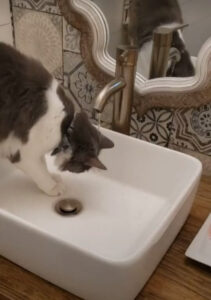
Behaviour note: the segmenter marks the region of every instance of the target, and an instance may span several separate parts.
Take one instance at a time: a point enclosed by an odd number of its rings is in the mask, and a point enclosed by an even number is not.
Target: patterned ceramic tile
[[[134,110],[132,114],[131,127],[131,129],[130,134],[133,136],[149,142],[150,142],[163,146],[168,146],[170,134],[170,132],[172,124],[173,113],[171,110],[156,108],[153,109],[148,111],[143,117],[139,118],[138,118],[136,113]]]
[[[40,60],[47,69],[51,73],[58,79],[63,79],[63,70],[62,47],[62,17],[57,15],[42,13],[44,12],[37,12],[27,9],[13,8],[14,19],[15,35],[15,40],[16,48],[28,55]]]
[[[64,70],[64,85],[65,89],[67,89],[71,95],[71,96],[77,104],[78,106],[82,108],[82,106],[80,102],[74,94],[71,89],[71,75],[78,69],[81,64],[82,66],[82,58],[80,54],[73,53],[68,51],[63,51]]]
[[[68,89],[64,87],[65,89],[65,91],[67,95],[74,105],[75,111],[75,112],[79,112],[81,109],[81,108],[77,102],[76,103],[75,99]]]
[[[67,83],[69,78],[68,75],[76,70],[78,67],[79,64],[80,66],[83,62],[82,58],[80,54],[67,51],[63,51],[64,63],[64,71],[66,79],[66,81]]]
[[[58,1],[56,0],[12,0],[12,5],[16,7],[31,9],[33,10],[46,12],[54,14],[61,14],[58,5]]]
[[[81,36],[80,32],[71,25],[67,23],[67,22],[63,17],[63,49],[66,50],[77,53],[80,53],[80,36]]]
[[[170,140],[171,144],[186,148],[193,151],[197,151],[204,154],[211,155],[211,105],[204,105],[197,109],[180,109],[176,110],[173,122],[172,132]]]
[[[84,65],[80,65],[78,69],[73,72],[70,79],[71,80],[70,84],[70,88],[80,102],[83,107],[87,109],[92,109],[94,102],[94,100],[101,87],[99,83],[90,75]]]
[[[66,51],[64,53],[64,84],[66,88],[68,88],[70,92],[73,96],[80,107],[86,110],[91,112],[92,110],[95,98],[101,88],[100,84],[89,74],[87,70],[82,61],[81,55]]]

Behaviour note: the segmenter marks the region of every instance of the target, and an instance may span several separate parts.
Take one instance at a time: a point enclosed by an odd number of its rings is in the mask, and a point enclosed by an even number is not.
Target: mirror
[[[128,21],[128,9],[134,0],[59,0],[64,15],[68,16],[67,7],[70,9],[69,22],[76,26],[82,33],[82,45],[85,59],[89,56],[89,60],[88,65],[90,65],[90,55],[93,62],[91,68],[97,68],[101,70],[107,75],[114,76],[115,72],[115,62],[116,48],[125,38],[125,31],[122,26]],[[209,23],[209,13],[211,10],[211,1],[209,0],[178,0],[182,11],[184,22],[190,25],[183,30],[183,34],[185,42],[185,46],[190,53],[190,57],[195,69],[195,76],[185,77],[163,77],[150,80],[144,73],[140,67],[141,57],[137,68],[135,87],[136,92],[141,95],[158,92],[188,92],[195,91],[202,88],[207,84],[208,76],[209,61],[211,56],[211,40],[209,32],[210,28]],[[82,17],[83,26],[81,27],[78,16]],[[151,57],[146,63],[149,68]]]
[[[185,29],[183,33],[185,42],[188,50],[192,57],[197,57],[202,46],[211,35],[210,17],[211,7],[211,0],[203,0],[199,1],[195,0],[178,0],[182,11],[183,17],[185,23],[190,25]]]
[[[137,66],[137,72],[147,79],[152,78],[150,75],[150,66],[153,47],[151,42],[150,44],[146,35],[150,35],[151,28],[153,26],[153,17],[158,20],[170,18],[179,20],[181,15],[183,18],[183,23],[187,23],[189,26],[182,31],[181,39],[184,40],[184,45],[188,52],[187,57],[183,62],[182,66],[177,75],[173,74],[163,75],[182,77],[194,76],[195,72],[194,71],[198,54],[202,46],[210,36],[210,21],[211,1],[207,0],[198,1],[196,0],[178,0],[178,6],[176,1],[169,1],[168,13],[162,11],[152,14],[151,12],[153,4],[156,10],[158,5],[165,6],[159,3],[159,0],[156,5],[154,0],[149,1],[127,0],[92,0],[102,11],[108,23],[110,36],[108,44],[108,52],[115,60],[116,51],[116,47],[121,44],[125,43],[126,39],[128,44],[132,38],[135,44],[140,48]],[[143,28],[147,23],[149,32],[144,29]],[[149,15],[149,18],[145,18],[144,13]],[[148,41],[142,43],[144,39]],[[148,2],[146,6],[144,2]],[[157,17],[160,13],[160,18]],[[141,41],[141,36],[144,36]],[[190,66],[192,62],[193,69],[191,66]],[[142,18],[142,22],[139,20]]]

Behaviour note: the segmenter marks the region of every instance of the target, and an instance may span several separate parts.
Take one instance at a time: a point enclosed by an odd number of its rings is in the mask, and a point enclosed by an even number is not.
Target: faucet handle
[[[122,63],[125,62],[126,58],[127,59],[129,53],[128,50],[124,50],[122,53],[121,55],[120,53],[119,59]]]
[[[185,25],[185,23],[183,24],[167,25],[163,25],[159,26],[154,30],[154,34],[169,34],[180,29],[181,29],[185,28],[189,26],[190,25],[186,23]]]
[[[126,45],[119,45],[117,48],[116,53],[116,57],[117,65],[121,66],[123,65],[132,66],[136,65],[137,60],[138,56],[138,49],[136,46]],[[116,72],[117,77],[122,75],[117,73]],[[117,72],[117,69],[116,70]]]

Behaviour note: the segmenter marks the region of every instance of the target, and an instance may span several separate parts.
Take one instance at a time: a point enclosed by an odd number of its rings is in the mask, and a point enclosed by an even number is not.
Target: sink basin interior
[[[82,203],[83,209],[78,215],[70,217],[63,217],[55,212],[54,207],[59,198],[54,198],[43,195],[26,176],[6,162],[1,162],[0,179],[0,210],[6,213],[19,218],[21,222],[26,222],[36,230],[42,231],[89,254],[93,254],[106,260],[113,261],[123,260],[133,255],[139,247],[144,247],[149,235],[153,233],[162,220],[176,203],[181,193],[185,193],[192,183],[194,177],[200,166],[198,161],[181,154],[130,138],[124,138],[114,133],[110,133],[115,142],[115,149],[102,151],[101,159],[108,168],[107,172],[95,170],[82,174],[71,174],[66,172],[61,175],[67,186],[66,197],[72,197],[77,199]],[[52,162],[52,158],[48,157],[49,170],[56,172]]]

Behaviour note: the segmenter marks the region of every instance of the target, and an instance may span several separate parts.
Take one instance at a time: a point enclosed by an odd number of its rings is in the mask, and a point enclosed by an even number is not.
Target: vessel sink
[[[55,205],[61,198],[49,197],[39,191],[33,182],[6,161],[1,161],[0,166],[0,254],[8,259],[54,284],[86,300],[130,300],[134,299],[151,275],[183,225],[190,211],[201,175],[201,163],[196,159],[187,155],[104,129],[100,130],[114,142],[116,146],[112,149],[103,150],[100,156],[101,161],[108,167],[107,171],[92,170],[82,174],[73,174],[66,172],[61,174],[67,187],[67,192],[63,198],[71,198],[79,200],[83,208],[78,214],[70,215],[59,215],[55,209]],[[48,166],[52,172],[56,172],[52,157],[47,156]]]

